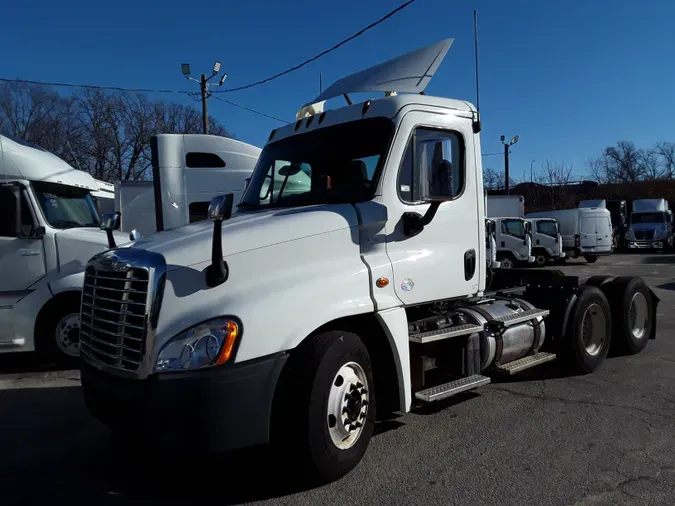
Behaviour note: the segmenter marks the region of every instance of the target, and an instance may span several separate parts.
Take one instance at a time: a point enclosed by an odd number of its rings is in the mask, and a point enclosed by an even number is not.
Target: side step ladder
[[[549,316],[550,310],[535,309],[514,313],[493,319],[490,323],[499,328],[505,328],[531,320],[540,317]]]
[[[467,335],[484,331],[484,327],[482,325],[472,324],[465,324],[461,325],[457,325],[443,329],[417,333],[409,335],[409,340],[416,343],[423,344],[440,340]]]
[[[477,374],[443,384],[425,389],[415,393],[415,397],[419,400],[426,402],[432,402],[441,400],[469,390],[474,389],[488,384],[492,381],[489,377]]]
[[[556,355],[552,353],[538,352],[538,353],[498,366],[494,367],[495,372],[511,375],[515,374],[526,369],[540,365],[540,364],[552,361],[556,359]]]

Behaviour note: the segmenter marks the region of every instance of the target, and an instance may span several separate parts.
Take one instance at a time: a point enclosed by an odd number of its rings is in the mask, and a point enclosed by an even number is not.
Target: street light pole
[[[534,158],[531,162],[531,184],[533,181],[533,163],[535,162]]]
[[[514,136],[509,142],[505,142],[505,137],[503,134],[500,139],[504,146],[504,156],[505,178],[505,185],[506,193],[509,194],[510,192],[509,164],[509,157],[510,147],[514,144],[518,142],[520,136]]]
[[[222,64],[217,60],[213,67],[212,75],[201,74],[200,80],[195,79],[190,76],[190,64],[181,64],[183,75],[189,80],[196,82],[200,85],[200,91],[198,100],[201,100],[202,108],[202,113],[203,133],[208,134],[209,127],[208,114],[208,105],[207,100],[210,96],[208,81],[218,75]],[[216,86],[222,86],[227,77],[227,74],[223,74]]]

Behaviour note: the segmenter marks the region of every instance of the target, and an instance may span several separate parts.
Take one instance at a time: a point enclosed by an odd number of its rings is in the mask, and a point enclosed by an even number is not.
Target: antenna
[[[479,80],[479,62],[478,39],[478,34],[477,11],[475,10],[473,11],[474,23],[474,29],[475,73],[476,101],[477,117],[474,123],[473,128],[474,133],[479,133],[481,130],[480,113],[480,109]]]
[[[320,93],[321,94],[323,92],[322,87],[322,73],[320,73],[319,77]]]

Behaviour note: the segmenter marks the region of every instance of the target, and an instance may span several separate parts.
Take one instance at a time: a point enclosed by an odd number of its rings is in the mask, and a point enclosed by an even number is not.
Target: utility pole
[[[196,82],[200,85],[200,91],[198,99],[201,100],[202,108],[202,113],[203,133],[208,134],[209,127],[208,114],[208,104],[207,100],[210,96],[208,81],[217,76],[221,67],[221,62],[215,61],[213,68],[212,75],[201,74],[200,81],[191,77],[190,64],[181,64],[183,75],[189,80]],[[218,86],[222,86],[228,75],[224,73],[221,77],[217,85]]]
[[[531,181],[529,182],[533,183],[533,163],[535,162],[534,158],[531,162]]]
[[[505,178],[505,185],[506,193],[509,194],[510,192],[509,164],[509,159],[510,147],[514,144],[518,142],[520,136],[514,136],[509,142],[505,142],[505,137],[503,134],[500,138],[500,140],[504,146],[504,156]]]

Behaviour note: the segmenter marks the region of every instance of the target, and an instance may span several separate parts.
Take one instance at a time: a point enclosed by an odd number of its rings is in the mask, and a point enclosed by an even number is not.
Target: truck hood
[[[60,272],[64,274],[81,271],[93,255],[108,249],[108,243],[105,231],[92,227],[85,228],[72,228],[58,231],[55,235],[55,240],[57,247]],[[128,234],[120,232],[114,232],[115,240],[118,246],[130,241]]]
[[[235,255],[240,253],[277,244],[357,226],[358,222],[355,208],[349,204],[321,205],[296,208],[283,208],[259,211],[235,213],[231,219],[223,223],[222,229],[223,253],[224,257]],[[171,230],[153,234],[129,244],[130,248],[139,248],[158,253],[164,256],[169,270],[183,266],[189,266],[210,261],[213,230],[213,223],[208,220]],[[358,236],[354,240],[358,242]]]

